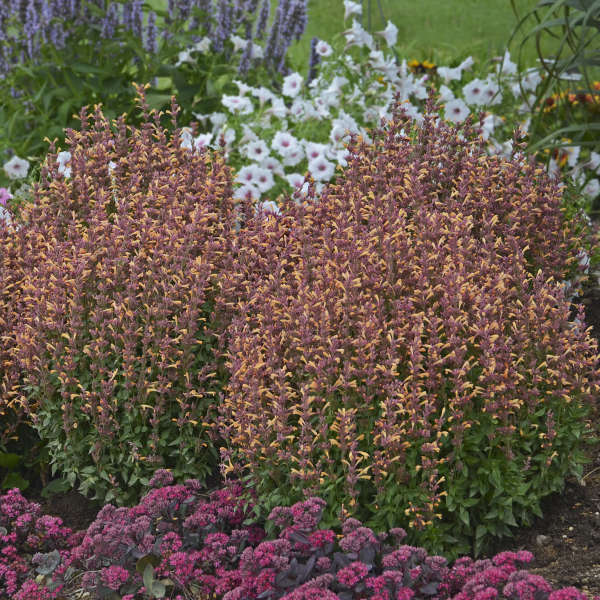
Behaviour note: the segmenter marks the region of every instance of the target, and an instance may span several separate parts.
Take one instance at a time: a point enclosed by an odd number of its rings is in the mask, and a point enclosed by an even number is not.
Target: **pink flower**
[[[5,206],[6,206],[8,200],[9,200],[13,197],[9,190],[3,187],[0,187],[0,205]]]
[[[365,578],[368,573],[369,569],[363,562],[356,561],[338,571],[337,578],[340,583],[348,587],[352,587],[357,583]]]

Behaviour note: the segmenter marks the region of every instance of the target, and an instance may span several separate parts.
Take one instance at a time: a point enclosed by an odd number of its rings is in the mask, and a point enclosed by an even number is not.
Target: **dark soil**
[[[592,597],[600,594],[600,444],[587,448],[591,463],[584,468],[583,486],[574,479],[568,479],[562,493],[549,496],[542,502],[543,518],[537,519],[531,527],[515,530],[515,537],[500,541],[484,557],[491,557],[498,552],[506,550],[529,550],[536,557],[529,570],[544,577],[556,588],[574,586]],[[47,499],[40,498],[39,489],[24,493],[27,497],[41,503],[44,513],[61,517],[66,525],[75,530],[85,529],[94,519],[101,506],[74,491],[58,494]],[[586,293],[582,300],[586,308],[586,324],[593,327],[593,335],[600,340],[600,290],[596,289]],[[219,482],[215,480],[210,487],[217,487]]]

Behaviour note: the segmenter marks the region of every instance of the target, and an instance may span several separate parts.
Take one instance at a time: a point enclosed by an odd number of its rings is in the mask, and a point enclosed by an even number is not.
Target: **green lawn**
[[[507,42],[517,22],[509,0],[380,0],[384,17],[394,23],[399,29],[398,42],[400,57],[433,60],[439,64],[471,55],[482,62],[496,55],[502,55]],[[343,0],[309,0],[309,18],[307,31],[304,38],[291,49],[290,55],[296,66],[304,68],[310,45],[310,39],[314,36],[328,40],[343,30]],[[384,24],[380,16],[377,0],[370,0],[372,29],[377,30],[383,29]],[[538,0],[517,0],[516,4],[520,15],[524,15],[537,5]],[[524,56],[524,60],[528,66],[533,66],[537,57],[534,45],[530,43]],[[363,25],[367,27],[369,0],[363,0]],[[519,45],[515,43],[511,47],[511,53],[515,56]]]

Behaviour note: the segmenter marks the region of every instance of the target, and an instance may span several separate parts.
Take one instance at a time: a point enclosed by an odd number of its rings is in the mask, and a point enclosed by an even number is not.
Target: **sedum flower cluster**
[[[355,519],[347,518],[338,530],[321,528],[325,501],[315,496],[288,507],[277,506],[267,518],[277,533],[266,540],[263,527],[243,524],[252,507],[243,505],[241,485],[233,484],[202,497],[198,480],[188,480],[176,486],[170,473],[160,469],[150,482],[152,489],[134,507],[117,509],[110,505],[105,506],[85,532],[72,533],[55,519],[39,515],[39,506],[26,501],[15,488],[0,498],[0,518],[4,526],[0,533],[1,563],[0,593],[16,600],[49,600],[83,592],[92,600],[116,595],[125,600],[142,600],[151,591],[155,597],[185,598],[196,597],[230,600],[357,600],[408,600],[419,598],[430,600],[530,600],[587,600],[586,596],[572,587],[555,590],[541,577],[524,570],[534,557],[528,552],[502,552],[489,559],[479,560],[463,557],[450,564],[444,557],[428,555],[425,549],[404,544],[406,532],[400,527],[378,535]]]

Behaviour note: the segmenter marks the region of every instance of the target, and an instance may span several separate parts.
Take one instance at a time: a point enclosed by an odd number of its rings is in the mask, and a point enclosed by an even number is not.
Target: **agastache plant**
[[[143,125],[130,131],[122,117],[111,126],[98,107],[92,115],[81,111],[81,132],[69,131],[70,173],[61,168],[61,154],[50,154],[32,204],[24,207],[21,221],[0,230],[7,242],[0,276],[12,286],[13,304],[9,315],[20,312],[2,348],[8,359],[3,381],[2,406],[5,412],[18,411],[13,398],[19,398],[28,420],[47,443],[52,461],[74,485],[76,478],[82,491],[120,502],[135,496],[135,491],[157,466],[163,465],[204,479],[216,467],[217,455],[210,433],[219,366],[211,350],[221,324],[210,323],[219,269],[228,253],[235,218],[229,173],[221,160],[186,148],[184,131],[177,129],[171,138],[142,99]],[[173,124],[176,128],[177,106],[172,105]]]
[[[413,540],[445,553],[480,550],[491,537],[507,535],[509,525],[528,522],[543,496],[559,489],[570,470],[580,473],[583,460],[579,439],[588,431],[585,421],[599,387],[597,345],[584,326],[583,312],[572,323],[562,278],[577,267],[573,249],[580,244],[561,211],[559,187],[532,160],[489,156],[473,133],[444,124],[430,111],[419,129],[399,115],[367,143],[356,137],[350,145],[348,166],[337,184],[327,184],[319,196],[309,192],[307,203],[286,202],[279,214],[262,212],[240,232],[240,252],[226,271],[219,298],[225,310],[234,310],[233,300],[247,286],[243,317],[231,321],[227,366],[231,373],[220,408],[220,432],[229,447],[222,452],[225,467],[256,485],[261,509],[268,510],[277,497],[297,501],[305,494],[324,495],[338,511],[342,505],[374,527],[405,526]],[[512,498],[512,511],[492,519],[498,498]],[[525,470],[532,453],[538,460]]]

